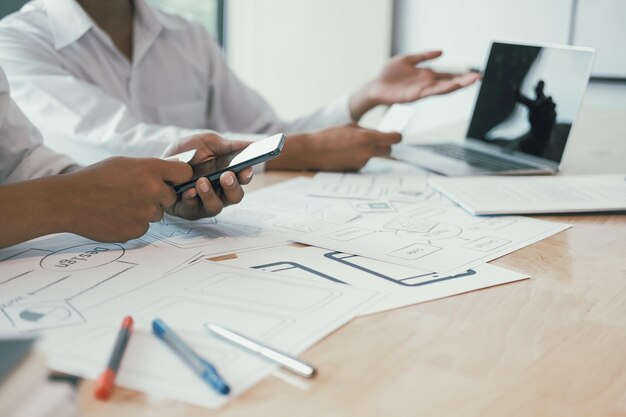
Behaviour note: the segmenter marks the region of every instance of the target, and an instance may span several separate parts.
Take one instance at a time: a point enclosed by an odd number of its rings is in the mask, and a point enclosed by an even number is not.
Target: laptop
[[[593,49],[576,47],[498,42],[493,42],[465,141],[461,144],[447,143],[402,144],[394,146],[392,156],[399,160],[406,161],[441,174],[453,176],[485,174],[552,174],[558,171],[568,138],[588,84],[594,53]]]

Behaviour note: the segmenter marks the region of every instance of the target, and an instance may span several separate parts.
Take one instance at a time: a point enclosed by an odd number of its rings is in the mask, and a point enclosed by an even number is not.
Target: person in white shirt
[[[69,158],[54,152],[43,145],[41,135],[11,99],[5,74],[0,67],[0,217],[3,221],[0,236],[0,248],[52,233],[71,232],[99,241],[125,241],[142,236],[151,222],[160,220],[164,212],[191,219],[215,215],[226,205],[239,202],[244,197],[241,185],[250,182],[252,174],[250,169],[241,172],[238,179],[231,171],[222,175],[220,183],[224,191],[218,195],[205,177],[196,181],[196,189],[189,190],[178,200],[170,184],[185,182],[192,178],[191,166],[183,162],[166,161],[154,158],[111,158],[83,169]],[[245,146],[244,142],[228,141],[211,134],[194,136],[169,149],[172,155],[195,148],[197,162]]]
[[[142,0],[32,0],[19,12],[9,16],[0,23],[0,61],[5,67],[14,91],[14,98],[37,127],[43,131],[48,145],[84,163],[93,162],[114,155],[159,155],[177,138],[205,131],[257,134],[288,133],[283,155],[266,164],[271,169],[354,170],[360,168],[373,156],[389,155],[392,144],[401,141],[399,133],[384,133],[362,128],[354,124],[368,111],[377,105],[410,102],[436,94],[443,94],[471,84],[479,77],[475,74],[453,75],[416,67],[419,63],[440,56],[439,51],[393,58],[374,79],[353,94],[290,123],[280,120],[261,96],[241,82],[227,66],[219,47],[201,25],[152,7]]]

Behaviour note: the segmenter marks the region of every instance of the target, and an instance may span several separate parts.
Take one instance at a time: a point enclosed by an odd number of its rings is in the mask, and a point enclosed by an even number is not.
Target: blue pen
[[[152,324],[154,334],[162,340],[197,374],[219,393],[223,395],[229,394],[230,388],[221,377],[214,366],[194,352],[188,344],[187,344],[177,335],[160,319],[155,319]]]

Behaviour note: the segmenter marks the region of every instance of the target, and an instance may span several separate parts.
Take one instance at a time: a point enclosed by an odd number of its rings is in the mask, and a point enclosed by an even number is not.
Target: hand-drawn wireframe
[[[213,322],[247,335],[289,353],[298,354],[363,311],[378,294],[374,292],[315,280],[282,276],[248,269],[236,268],[208,261],[200,261],[121,295],[86,312],[85,317],[91,324],[80,327],[60,329],[52,336],[53,346],[47,346],[51,368],[61,371],[79,372],[84,377],[94,377],[98,375],[117,331],[116,323],[124,314],[131,314],[135,318],[136,332],[126,354],[128,366],[124,366],[117,380],[120,385],[212,408],[219,407],[267,375],[275,366],[210,335],[202,326],[207,322]],[[227,397],[219,395],[193,373],[157,339],[148,335],[150,322],[158,316],[179,333],[197,351],[211,360],[231,387],[231,394]]]
[[[395,278],[384,273],[373,270],[347,260],[354,257],[355,261],[359,256],[334,251],[323,254],[325,258],[341,263],[345,265],[359,270],[378,278],[384,279],[394,284],[411,287],[428,285],[447,280],[468,277],[475,275],[475,271],[471,269],[458,274],[448,275],[421,271],[409,276],[402,278]],[[284,272],[289,275],[294,276],[305,277],[313,275],[330,281],[345,284],[349,284],[338,278],[329,275],[300,263],[291,261],[280,261],[266,264],[252,266],[251,269],[257,269],[269,272]]]
[[[158,248],[150,247],[143,248],[135,242],[123,245],[96,242],[69,234],[61,234],[24,243],[0,252],[0,269],[3,277],[0,283],[0,330],[15,331],[42,330],[84,323],[84,310],[105,301],[111,297],[161,275],[196,253],[186,253],[184,258],[173,253],[170,259],[152,259]],[[151,263],[150,267],[142,265],[144,256]]]
[[[435,284],[436,283],[455,279],[472,277],[476,275],[475,269],[470,269],[457,274],[448,275],[431,272],[416,271],[413,275],[397,278],[382,272],[374,270],[359,264],[359,260],[363,259],[356,255],[346,254],[341,252],[334,251],[323,254],[325,258],[335,261],[359,270],[378,278],[383,279],[398,285],[410,287],[416,287]]]
[[[331,198],[363,200],[382,200],[419,202],[427,199],[433,194],[433,190],[428,187],[427,182],[428,173],[423,172],[381,175],[345,173],[320,173],[316,174],[309,188],[308,194],[312,196]]]
[[[527,276],[490,265],[481,265],[473,269],[451,274],[442,274],[379,261],[354,255],[312,247],[299,247],[295,245],[255,250],[240,254],[236,257],[224,260],[219,263],[255,269],[260,269],[282,275],[343,283],[379,292],[376,302],[366,312],[372,313],[444,297],[527,278]]]
[[[257,220],[262,219],[270,219],[274,216],[250,211],[246,214],[240,211],[233,218],[234,222],[224,221],[217,218],[205,219],[198,221],[187,221],[166,216],[159,222],[151,224],[147,233],[141,240],[147,243],[165,243],[177,248],[186,249],[201,249],[206,255],[225,253],[259,247],[284,241],[285,237],[274,232],[265,230],[261,225],[244,221],[246,216],[257,216]]]
[[[398,213],[381,213],[358,218],[346,224],[317,231],[305,235],[291,236],[294,240],[311,245],[372,258],[384,261],[441,273],[459,273],[545,238],[566,229],[568,225],[521,217],[479,218],[469,215],[458,207],[429,202]]]
[[[351,206],[357,211],[361,213],[376,213],[397,212],[397,209],[391,201],[385,200],[370,200],[368,201],[355,201],[351,202]]]
[[[339,279],[296,262],[290,261],[279,261],[266,264],[252,266],[251,268],[261,270],[268,272],[286,272],[289,276],[306,277],[313,275],[337,283],[346,284],[348,283]]]
[[[306,178],[292,180],[248,194],[244,201],[236,206],[227,208],[217,217],[220,222],[227,222],[231,223],[244,222],[262,227],[266,231],[272,231],[281,233],[285,240],[297,235],[311,233],[347,223],[363,215],[367,214],[354,208],[349,201],[343,201],[335,199],[323,199],[307,196],[307,189],[313,180]]]

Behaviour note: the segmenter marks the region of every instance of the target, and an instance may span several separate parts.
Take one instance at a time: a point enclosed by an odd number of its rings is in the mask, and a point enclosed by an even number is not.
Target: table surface
[[[208,410],[173,401],[153,399],[141,393],[119,388],[107,404],[92,399],[93,382],[83,382],[80,391],[81,414],[92,416],[295,416],[410,416],[622,416],[626,414],[626,219],[624,214],[538,216],[543,219],[571,223],[573,228],[496,260],[494,264],[529,274],[531,279],[355,319],[308,350],[302,357],[319,367],[319,377],[298,387],[270,376],[221,409]],[[563,173],[626,173],[626,114],[622,111],[589,107],[583,111],[576,126],[563,163]],[[253,189],[291,178],[299,174],[275,172],[257,175]],[[426,132],[424,136],[447,136],[456,129],[462,133],[462,127],[452,127],[447,132]]]

